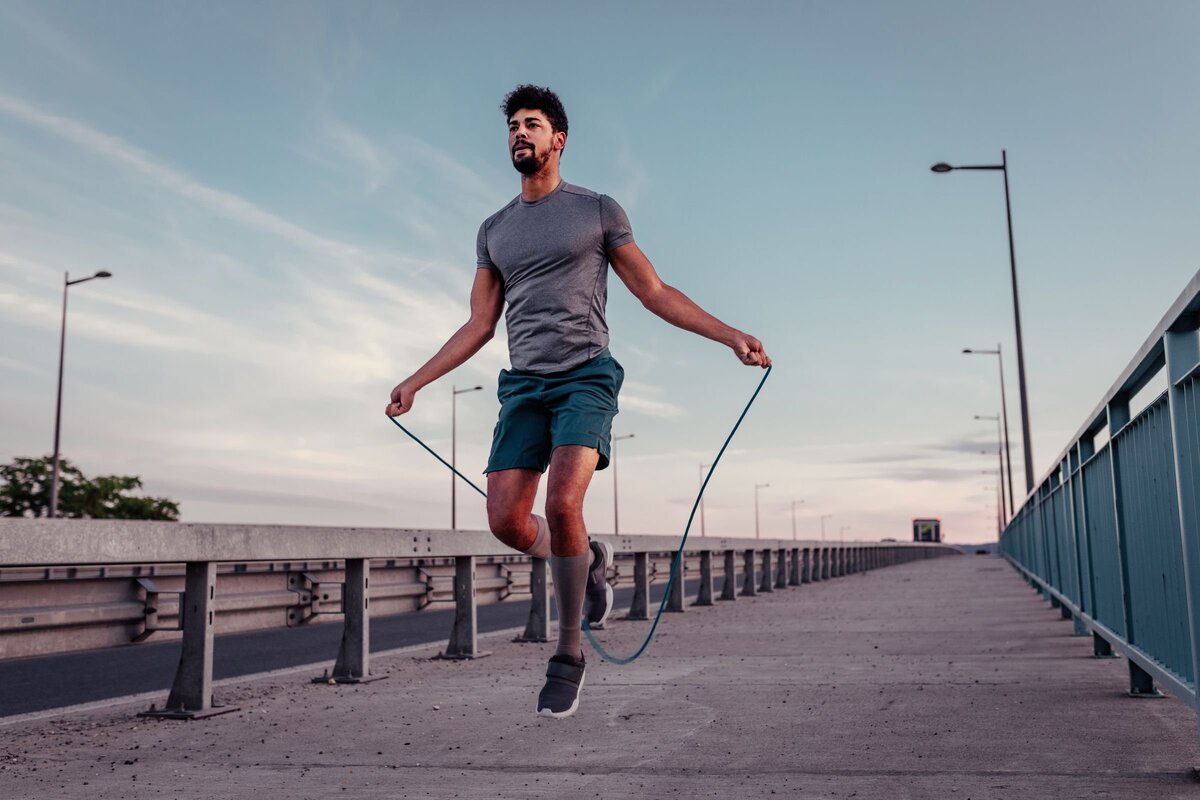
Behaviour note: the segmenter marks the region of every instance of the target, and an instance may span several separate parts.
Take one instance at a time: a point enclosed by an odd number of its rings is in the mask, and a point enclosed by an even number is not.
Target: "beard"
[[[527,176],[535,174],[543,168],[548,162],[550,155],[550,150],[544,153],[539,155],[535,149],[530,155],[525,155],[519,158],[515,157],[512,160],[514,168],[523,175]]]

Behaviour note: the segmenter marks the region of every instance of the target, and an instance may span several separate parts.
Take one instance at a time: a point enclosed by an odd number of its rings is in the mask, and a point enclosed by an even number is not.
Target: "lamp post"
[[[1023,341],[1020,318],[1018,286],[1013,239],[1011,211],[1008,179],[1006,150],[1002,150],[1002,162],[998,165],[975,165],[955,166],[942,162],[932,165],[931,170],[936,173],[946,173],[956,170],[968,170],[999,171],[1003,173],[1012,288],[1018,365],[1019,390],[1022,420],[1026,487],[1027,493],[1032,491],[1034,483],[1033,475],[1031,442]]]
[[[759,490],[763,488],[767,488],[771,485],[768,482],[763,484],[755,484],[755,531],[756,539],[760,538],[759,517]]]
[[[49,518],[58,518],[59,491],[60,451],[63,375],[64,369],[66,324],[68,288],[73,285],[89,281],[97,278],[104,279],[112,277],[112,273],[101,269],[91,276],[73,280],[69,279],[69,272],[64,273],[63,300],[58,377],[54,441],[52,463],[52,479]]]
[[[614,505],[614,535],[619,534],[618,496],[617,473],[617,452],[616,443],[621,440],[635,438],[635,434],[626,434],[628,435],[617,436],[612,438],[612,453],[611,464],[613,471]]]
[[[451,464],[456,470],[456,408],[457,396],[461,394],[481,390],[483,386],[477,386],[460,390],[452,385],[452,455]],[[456,530],[456,497],[457,475],[452,469],[451,478],[451,530]]]
[[[996,344],[996,351],[989,350],[964,348],[962,352],[968,354],[996,355],[998,359],[1001,397],[1001,410],[1003,418],[1005,455],[1007,464],[1008,509],[1015,515],[1015,503],[1013,489],[1010,440],[1002,355],[1000,342]]]
[[[995,421],[997,425],[997,434],[998,438],[997,449],[997,454],[999,462],[999,471],[997,479],[999,485],[1000,511],[1003,519],[1007,522],[1008,516],[1008,508],[1005,504],[1004,500],[1003,479],[1004,460],[1003,447],[1003,436],[1001,432],[1000,420],[1000,416],[973,415],[975,420],[986,421]]]
[[[826,519],[832,518],[833,514],[825,514],[820,517],[821,527],[821,540],[825,542],[825,528],[824,524]]]
[[[701,493],[700,498],[701,535],[703,538],[705,535],[705,511],[703,494],[704,482],[704,471],[713,465],[701,463],[699,465],[699,481]]]
[[[803,500],[792,500],[791,504],[792,518],[792,525],[793,541],[797,540],[796,513],[796,509],[797,505],[803,505],[805,501]]]

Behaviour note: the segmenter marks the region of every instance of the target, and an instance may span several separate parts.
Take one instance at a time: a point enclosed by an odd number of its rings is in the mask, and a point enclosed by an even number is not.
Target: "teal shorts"
[[[553,449],[563,445],[578,445],[594,448],[599,452],[598,470],[606,469],[611,451],[611,423],[618,410],[618,395],[625,375],[620,364],[605,349],[600,355],[573,369],[559,373],[536,374],[513,369],[500,371],[497,392],[501,408],[485,473],[517,468],[547,471]]]

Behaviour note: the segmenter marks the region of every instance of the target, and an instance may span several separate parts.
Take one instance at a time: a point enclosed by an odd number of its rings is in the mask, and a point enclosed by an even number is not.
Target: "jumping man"
[[[416,392],[467,361],[492,337],[504,306],[512,368],[500,372],[498,392],[501,407],[487,468],[487,508],[490,530],[504,544],[537,558],[550,559],[558,613],[559,636],[537,704],[538,714],[562,719],[575,713],[586,668],[580,640],[584,598],[591,627],[602,627],[614,603],[606,577],[614,555],[610,544],[589,541],[582,513],[584,497],[594,472],[609,465],[612,424],[624,371],[607,349],[609,338],[605,315],[608,264],[646,308],[671,324],[729,346],[743,364],[766,368],[771,362],[759,340],[717,320],[676,289],[664,283],[634,240],[626,214],[612,198],[561,181],[559,168],[568,133],[568,120],[559,97],[547,88],[522,84],[503,99],[510,157],[521,178],[521,194],[482,223],[477,238],[477,269],[470,297],[470,318],[428,362],[394,388],[385,413],[395,417],[411,410]],[[545,517],[532,514],[540,477],[549,468]]]

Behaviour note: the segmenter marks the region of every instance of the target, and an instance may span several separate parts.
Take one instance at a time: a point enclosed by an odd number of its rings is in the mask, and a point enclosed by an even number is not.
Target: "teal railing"
[[[1195,678],[1200,671],[1200,323],[1200,276],[1198,272],[1117,380],[1007,526],[1001,538],[1001,552],[1032,585],[1075,622],[1077,634],[1092,633],[1096,656],[1122,654],[1129,660],[1131,695],[1160,697],[1160,686],[1199,710]],[[1132,414],[1131,400],[1145,406]]]

